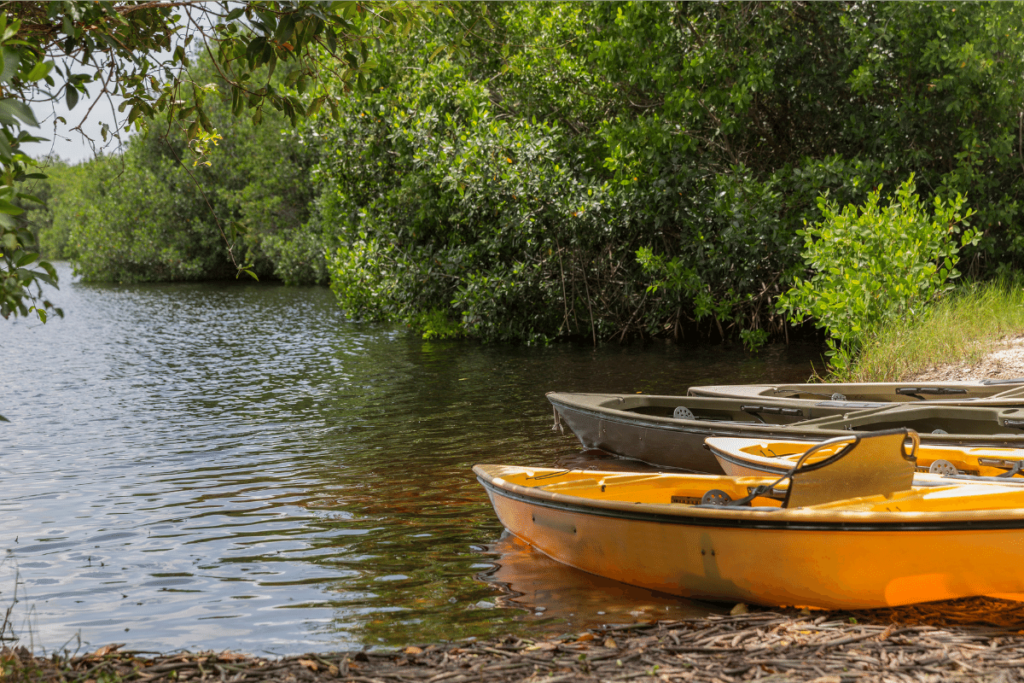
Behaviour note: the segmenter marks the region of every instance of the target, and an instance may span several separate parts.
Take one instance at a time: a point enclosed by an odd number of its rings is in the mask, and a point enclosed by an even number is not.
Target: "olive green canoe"
[[[925,445],[937,444],[1024,448],[1024,405],[945,405],[932,402],[892,403],[865,407],[849,406],[844,408],[839,401],[800,407],[766,398],[756,401],[722,398],[633,394],[550,393],[546,395],[554,408],[555,429],[567,425],[586,449],[596,449],[656,465],[706,473],[724,473],[712,454],[704,446],[705,438],[722,436],[820,441],[853,433],[902,428],[915,429]]]
[[[986,402],[1001,403],[1024,402],[1024,378],[1002,380],[927,382],[782,384],[693,386],[687,392],[687,396],[783,401],[794,407],[810,406],[828,402],[843,402],[856,404],[938,402],[953,404]]]

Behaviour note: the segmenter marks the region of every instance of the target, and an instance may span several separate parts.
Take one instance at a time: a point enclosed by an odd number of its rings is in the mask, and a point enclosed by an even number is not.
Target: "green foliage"
[[[688,319],[698,322],[711,320],[721,336],[727,336],[726,327],[737,327],[746,347],[755,349],[769,336],[765,324],[776,329],[781,321],[772,318],[771,301],[780,278],[791,274],[799,248],[797,238],[782,216],[792,209],[784,199],[786,190],[793,196],[792,187],[777,174],[766,182],[759,182],[747,168],[736,168],[733,175],[719,175],[711,187],[700,187],[700,194],[690,198],[703,204],[704,218],[675,228],[680,233],[673,247],[676,256],[658,255],[650,245],[636,251],[644,279],[652,283],[647,288],[650,310],[648,334],[671,331],[677,337]]]
[[[31,160],[16,151],[19,143],[37,140],[24,129],[39,126],[32,111],[24,101],[9,96],[0,98],[0,163],[2,167],[0,190],[0,317],[26,316],[33,311],[45,323],[48,310],[63,316],[63,311],[44,298],[42,284],[56,285],[57,276],[52,264],[40,258],[35,234],[26,222],[24,204],[41,204],[41,199],[18,189],[27,180],[42,178],[40,174],[30,171]],[[18,36],[22,23],[4,13],[0,15],[0,90],[10,93],[31,87],[47,75],[52,66],[37,59]]]
[[[13,83],[14,100],[24,100],[27,95],[41,92],[30,82],[44,79],[51,88],[59,83],[50,74],[58,76],[69,110],[89,94],[85,85],[97,81],[107,93],[112,82],[125,100],[119,110],[126,113],[125,125],[140,131],[164,113],[168,123],[181,120],[190,140],[200,140],[199,131],[213,132],[205,100],[211,82],[199,79],[189,68],[197,53],[190,51],[194,39],[215,70],[215,78],[235,115],[251,109],[258,124],[267,106],[283,114],[295,125],[298,119],[335,103],[326,93],[304,103],[300,96],[329,73],[330,81],[347,89],[357,85],[369,60],[369,48],[380,35],[401,35],[418,22],[425,10],[414,2],[366,3],[279,2],[256,0],[238,7],[229,2],[206,3],[24,2],[5,6],[3,35],[16,39],[17,49],[3,57],[16,59],[10,73],[26,72],[23,78]],[[271,80],[279,65],[287,65],[289,75],[285,90]],[[69,65],[75,62],[96,67],[95,73],[75,74]],[[41,55],[64,57],[63,64],[42,61]],[[320,60],[318,50],[324,50],[335,59]],[[103,135],[118,133],[107,123]]]
[[[421,332],[423,339],[451,339],[463,336],[461,328],[449,319],[445,310],[434,310],[422,312],[412,322],[412,326]]]
[[[223,133],[211,164],[190,162],[189,140],[180,135],[159,136],[155,130],[132,138],[123,156],[98,158],[84,165],[89,179],[73,187],[66,183],[54,199],[54,225],[43,237],[56,243],[62,238],[79,274],[86,280],[130,282],[153,280],[190,280],[232,277],[238,272],[233,262],[243,264],[260,278],[275,277],[290,284],[325,282],[322,242],[305,227],[314,192],[309,173],[319,152],[302,133],[291,129],[284,114],[268,110],[260,126],[232,116],[228,96],[206,99],[207,115],[215,129]]]
[[[340,124],[320,129],[326,148],[317,176],[323,188],[314,217],[331,249],[328,268],[343,308],[353,316],[403,320],[415,326],[423,313],[441,311],[468,336],[489,340],[541,340],[569,336],[599,339],[698,334],[740,338],[750,349],[785,331],[786,321],[772,302],[802,270],[800,226],[822,220],[816,200],[824,192],[840,206],[863,203],[872,187],[897,185],[913,172],[923,195],[952,205],[958,192],[971,195],[981,233],[966,251],[975,271],[1019,262],[1017,203],[1020,192],[1017,105],[1024,97],[1019,71],[1024,67],[1021,6],[996,4],[666,3],[566,4],[478,4],[460,8],[455,20],[440,14],[407,41],[383,42],[367,92],[344,103]],[[459,32],[466,38],[455,53],[444,53],[443,44]]]
[[[68,211],[74,221],[71,226],[55,225],[55,231],[70,233],[69,248],[74,254],[75,271],[87,280],[130,282],[150,280],[183,280],[233,276],[234,269],[224,252],[224,246],[215,228],[208,225],[209,215],[188,176],[180,171],[175,161],[166,159],[156,164],[145,163],[140,154],[131,149],[123,158],[101,158],[87,164],[94,175],[92,183],[96,193],[80,198],[79,211]]]
[[[607,209],[608,183],[598,178],[600,155],[564,157],[575,140],[558,122],[512,118],[506,113],[515,103],[495,107],[493,93],[450,59],[436,60],[414,70],[403,66],[422,57],[407,53],[408,45],[396,45],[379,66],[383,84],[361,98],[353,98],[340,126],[321,131],[331,147],[321,161],[319,180],[327,188],[318,205],[319,220],[329,238],[339,242],[328,261],[333,287],[349,316],[400,319],[416,327],[444,312],[450,328],[480,339],[542,341],[557,334],[605,332],[599,299],[617,262],[631,258],[615,213]],[[569,14],[559,27],[571,31],[578,8],[556,8]],[[437,50],[437,44],[429,41],[417,48],[420,56]],[[538,13],[534,7],[517,10],[532,21]],[[476,11],[491,12],[490,6],[478,6]],[[506,28],[518,26],[506,16]],[[542,38],[554,43],[560,34]],[[536,304],[554,300],[557,306]]]
[[[120,124],[103,123],[102,137],[117,136],[122,126],[141,132],[160,115],[168,128],[181,129],[188,148],[201,160],[217,139],[206,98],[217,86],[192,78],[190,45],[197,36],[235,117],[251,109],[253,125],[261,123],[268,107],[296,124],[298,118],[315,114],[326,104],[331,111],[337,111],[333,95],[326,92],[303,101],[302,94],[326,72],[343,90],[359,84],[372,46],[378,36],[408,32],[426,10],[414,3],[278,2],[259,0],[235,8],[231,2],[209,3],[24,2],[4,4],[0,22],[0,176],[0,316],[25,315],[34,310],[45,323],[47,309],[53,307],[43,298],[40,283],[57,284],[53,267],[39,260],[33,233],[13,218],[25,211],[13,202],[32,198],[13,189],[16,184],[32,177],[33,160],[19,151],[22,143],[37,140],[26,131],[39,126],[27,101],[52,101],[62,97],[70,111],[88,94],[87,84],[98,83],[103,94],[118,93],[124,100],[119,109],[126,117]],[[251,265],[237,263],[232,242],[239,230],[222,224],[207,201],[235,272],[253,272]],[[133,258],[156,254],[156,245],[140,250],[138,240],[105,242]],[[287,89],[276,87],[272,79],[279,64],[288,64]],[[164,264],[184,258],[175,244],[157,259]],[[144,208],[139,215],[126,208],[125,218],[149,217]],[[145,177],[140,187],[154,189],[154,177]],[[304,259],[290,253],[291,270]],[[319,49],[334,57],[330,60],[320,60]],[[92,70],[83,74],[78,66]]]
[[[207,277],[236,273],[239,265],[292,282],[330,280],[345,312],[355,318],[400,320],[429,335],[540,342],[563,337],[598,339],[693,335],[739,339],[750,349],[787,332],[788,322],[772,303],[803,270],[800,227],[823,221],[817,198],[826,193],[833,206],[866,205],[872,187],[895,187],[912,174],[923,198],[953,207],[959,194],[972,197],[978,234],[963,246],[972,273],[1005,272],[1024,265],[1019,102],[1024,101],[1023,6],[991,3],[625,3],[470,3],[456,6],[378,5],[382,13],[359,14],[353,5],[331,4],[325,22],[338,40],[343,22],[355,46],[340,64],[326,34],[309,43],[299,28],[324,5],[257,3],[224,11],[249,13],[253,34],[227,21],[205,38],[210,53],[184,77],[169,77],[148,96],[158,118],[145,109],[134,121],[160,133],[132,143],[123,165],[166,214],[137,207],[131,191],[101,185],[102,210],[75,226],[42,230],[41,235],[63,236],[88,277],[121,279]],[[281,131],[301,113],[314,116],[314,132],[261,138],[263,130]],[[302,35],[302,59],[291,58],[286,36]],[[245,109],[261,131],[230,122]]]
[[[71,165],[58,161],[47,160],[42,163],[47,176],[45,180],[34,181],[41,196],[45,197],[45,202],[30,212],[30,220],[37,234],[41,251],[48,258],[58,260],[75,260],[77,256],[76,245],[72,243],[72,231],[75,226],[95,220],[103,194],[101,187],[102,178],[113,173],[107,171],[110,161],[102,157],[90,163]]]
[[[880,191],[871,192],[862,206],[848,205],[841,209],[824,195],[818,199],[823,219],[801,231],[805,241],[802,256],[812,274],[806,279],[797,279],[794,286],[778,298],[778,308],[797,324],[809,317],[830,335],[828,355],[836,372],[846,372],[852,355],[860,349],[867,332],[885,325],[915,320],[921,315],[925,306],[952,288],[951,281],[961,275],[956,269],[959,248],[977,243],[980,238],[978,231],[967,227],[974,210],[964,208],[964,199],[959,195],[947,202],[936,196],[931,216],[919,198],[912,175],[883,206],[879,205]]]

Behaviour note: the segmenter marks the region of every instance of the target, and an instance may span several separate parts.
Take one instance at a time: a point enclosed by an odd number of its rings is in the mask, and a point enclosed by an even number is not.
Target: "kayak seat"
[[[731,500],[722,491],[714,490],[706,492],[700,506],[748,506],[756,497],[774,495],[776,486],[789,479],[782,508],[797,508],[823,504],[855,498],[881,495],[886,496],[911,489],[916,469],[916,452],[919,445],[919,436],[914,430],[901,428],[839,437],[816,444],[801,455],[796,464],[773,484],[757,486],[743,498]],[[829,456],[813,462],[806,463],[812,454],[836,446],[842,446]],[[909,452],[906,444],[910,440]]]
[[[832,444],[849,442],[830,457],[808,464],[804,464],[810,454],[823,448],[829,441],[818,444],[805,452],[785,478],[791,480],[783,507],[790,508],[812,506],[846,499],[878,495],[887,495],[911,489],[916,468],[916,451],[920,441],[917,432],[905,428],[901,428],[842,437],[831,440]],[[908,452],[905,445],[909,438],[911,446]]]

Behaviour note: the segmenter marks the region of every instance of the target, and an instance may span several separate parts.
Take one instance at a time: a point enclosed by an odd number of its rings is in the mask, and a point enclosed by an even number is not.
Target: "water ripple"
[[[487,635],[519,629],[566,629],[592,620],[642,618],[671,609],[677,614],[712,609],[583,575],[506,540],[470,468],[477,462],[562,465],[586,459],[572,438],[552,433],[545,390],[683,392],[689,384],[804,379],[814,350],[776,347],[757,357],[715,348],[554,346],[545,348],[426,342],[391,327],[345,321],[328,290],[244,284],[104,286],[74,285],[65,267],[56,300],[68,316],[44,325],[23,320],[0,323],[6,370],[0,374],[0,412],[12,421],[0,425],[0,605],[12,600],[17,572],[23,617],[15,626],[39,645],[54,648],[77,634],[90,646],[118,641],[139,649],[233,649],[277,654]],[[523,610],[541,604],[549,609],[542,618]]]

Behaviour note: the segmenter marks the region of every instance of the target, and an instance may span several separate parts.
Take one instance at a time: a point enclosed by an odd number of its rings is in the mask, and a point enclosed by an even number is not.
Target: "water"
[[[13,626],[23,643],[39,649],[118,642],[146,650],[223,649],[276,654],[405,644],[544,629],[560,633],[592,625],[704,613],[721,609],[619,584],[562,566],[505,537],[470,467],[480,462],[570,466],[602,459],[582,452],[575,438],[553,433],[546,390],[682,393],[692,384],[806,380],[817,349],[779,346],[753,356],[716,347],[555,345],[545,348],[427,342],[392,326],[346,322],[327,289],[281,287],[243,283],[127,286],[73,285],[66,267],[55,299],[68,316],[48,323],[0,320],[0,412],[12,422],[0,424],[0,619],[17,594]]]

